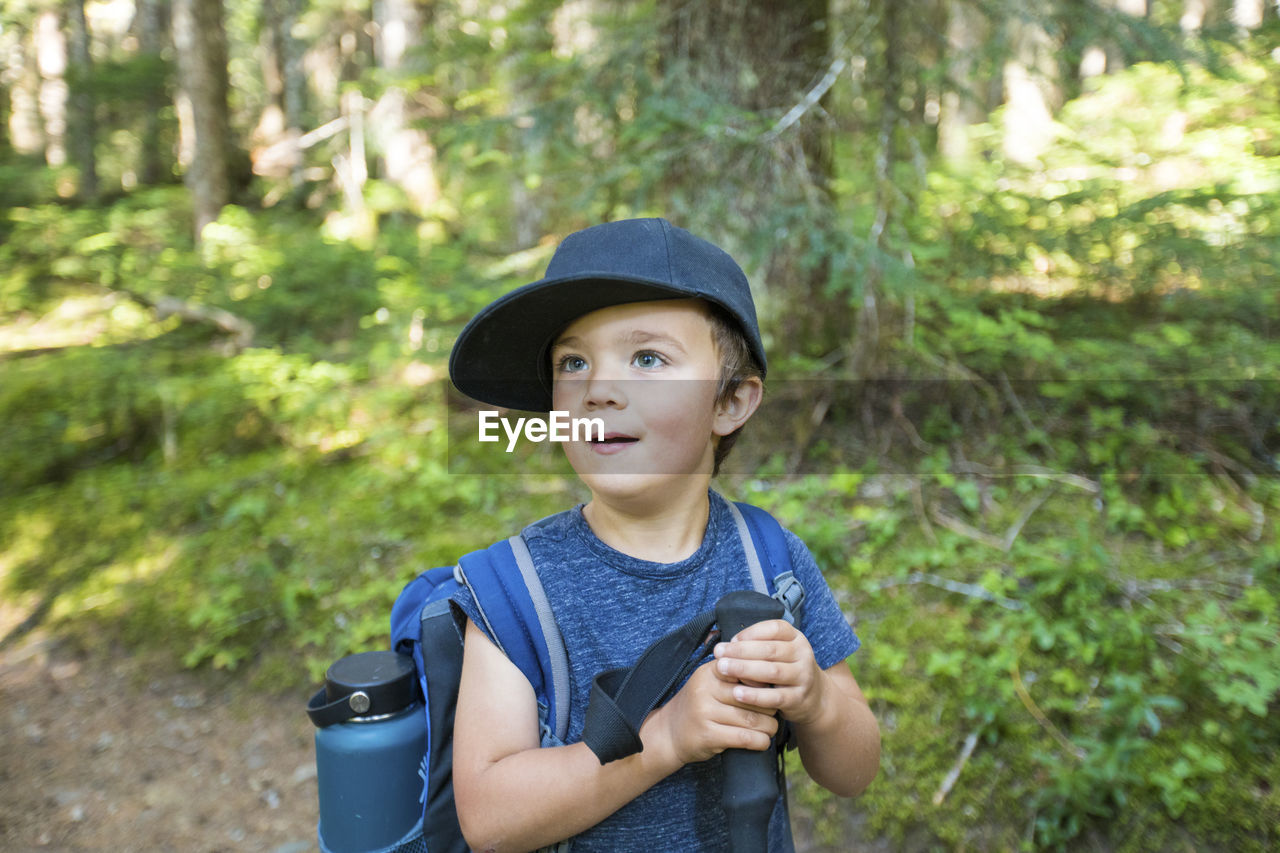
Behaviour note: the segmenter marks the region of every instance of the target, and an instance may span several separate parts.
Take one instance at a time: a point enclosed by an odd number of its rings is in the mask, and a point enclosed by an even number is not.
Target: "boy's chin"
[[[643,484],[653,484],[666,479],[705,475],[709,476],[713,468],[711,450],[704,457],[694,456],[684,457],[679,454],[659,454],[662,459],[654,459],[652,454],[643,452],[641,447],[632,444],[620,452],[608,453],[598,453],[589,447],[579,446],[566,446],[565,452],[567,460],[579,478],[585,481],[589,479],[621,485],[631,482]]]
[[[601,499],[608,502],[657,501],[665,503],[690,487],[690,480],[709,481],[711,472],[689,472],[681,473],[663,472],[643,473],[628,471],[617,471],[607,472],[583,470],[575,466],[576,475],[590,491],[595,499]]]
[[[704,493],[710,478],[693,475],[651,474],[619,474],[583,475],[579,473],[579,478],[590,491],[593,502],[599,502],[641,513],[662,510],[681,503],[681,498],[694,486],[699,493]]]

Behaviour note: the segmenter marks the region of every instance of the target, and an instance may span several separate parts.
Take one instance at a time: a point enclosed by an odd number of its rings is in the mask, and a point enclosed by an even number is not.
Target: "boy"
[[[746,559],[726,502],[708,486],[729,445],[760,403],[766,363],[748,283],[739,266],[722,250],[662,220],[629,220],[588,228],[563,241],[542,280],[508,294],[481,311],[461,333],[450,358],[450,376],[461,391],[490,404],[529,411],[560,411],[604,421],[604,436],[565,445],[567,458],[592,495],[588,502],[524,533],[569,652],[571,697],[567,744],[547,744],[531,685],[490,639],[465,587],[454,604],[467,617],[464,660],[455,720],[453,778],[459,820],[470,847],[485,851],[530,850],[571,839],[574,851],[722,850],[728,838],[719,799],[718,755],[727,748],[767,749],[781,717],[792,725],[804,767],[815,780],[842,797],[865,789],[879,768],[878,726],[844,659],[859,645],[808,551],[796,536],[786,533],[793,568],[808,594],[799,629],[781,620],[758,623],[719,644],[670,701],[650,714],[640,729],[641,752],[603,766],[580,739],[592,678],[605,669],[632,665],[650,642],[714,605],[725,592],[751,588]],[[770,851],[791,849],[781,797],[770,826]]]

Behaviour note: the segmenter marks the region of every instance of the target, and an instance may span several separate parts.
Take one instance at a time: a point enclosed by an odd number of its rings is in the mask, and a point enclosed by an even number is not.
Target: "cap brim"
[[[599,309],[625,303],[687,298],[701,298],[720,302],[707,295],[640,278],[591,273],[569,277],[547,278],[528,284],[494,301],[473,318],[461,332],[451,352],[449,370],[454,386],[469,397],[498,407],[543,413],[551,409],[551,375],[548,352],[555,336],[574,319]]]

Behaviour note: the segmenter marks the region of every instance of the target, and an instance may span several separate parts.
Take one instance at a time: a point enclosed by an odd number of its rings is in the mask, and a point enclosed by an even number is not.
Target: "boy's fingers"
[[[749,707],[749,703],[743,703],[736,700],[732,689],[744,682],[739,678],[725,675],[719,671],[719,667],[712,661],[704,666],[709,667],[716,677],[715,687],[708,691],[707,696],[715,704],[735,709],[744,707],[748,710],[754,710],[767,714],[771,712],[756,708]],[[767,686],[764,682],[752,682],[753,686],[763,687]]]
[[[768,620],[752,624],[745,628],[731,639],[735,642],[749,640],[790,640],[798,633],[797,628],[784,620],[778,619],[776,620]]]
[[[726,712],[718,717],[713,724],[718,733],[717,738],[727,737],[731,739],[744,736],[770,738],[776,733],[779,724],[772,710],[733,706],[726,706]]]
[[[777,722],[771,713],[742,706],[733,706],[734,713],[730,714],[726,722],[734,727],[750,729],[772,735],[777,730]]]
[[[748,660],[733,658],[722,658],[716,662],[716,671],[724,680],[741,681],[750,681],[765,685],[790,682],[785,665],[771,659]]]
[[[757,751],[768,749],[772,742],[773,735],[757,729],[738,727],[722,727],[717,733],[717,739],[724,749],[732,748],[747,749]]]
[[[714,651],[715,657],[751,660],[792,661],[802,654],[793,643],[773,640],[736,640],[731,643],[717,645]]]
[[[737,701],[770,711],[776,711],[789,707],[793,701],[794,689],[763,687],[751,687],[743,685],[734,688],[734,697]]]

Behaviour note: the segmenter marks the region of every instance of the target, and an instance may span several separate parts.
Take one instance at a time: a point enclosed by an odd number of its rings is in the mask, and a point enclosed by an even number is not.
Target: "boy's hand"
[[[703,761],[729,748],[741,748],[761,751],[768,748],[779,725],[772,710],[755,707],[734,698],[734,691],[737,684],[736,679],[725,679],[716,672],[717,661],[711,661],[699,667],[671,700],[653,712],[642,727],[641,736],[647,747],[660,743],[670,749],[673,759],[680,765]]]
[[[718,677],[737,684],[731,690],[735,701],[769,711],[780,711],[787,720],[802,725],[815,721],[821,716],[824,707],[826,680],[816,661],[810,644],[798,629],[783,620],[770,620],[749,626],[730,641],[716,645],[714,663]]]

